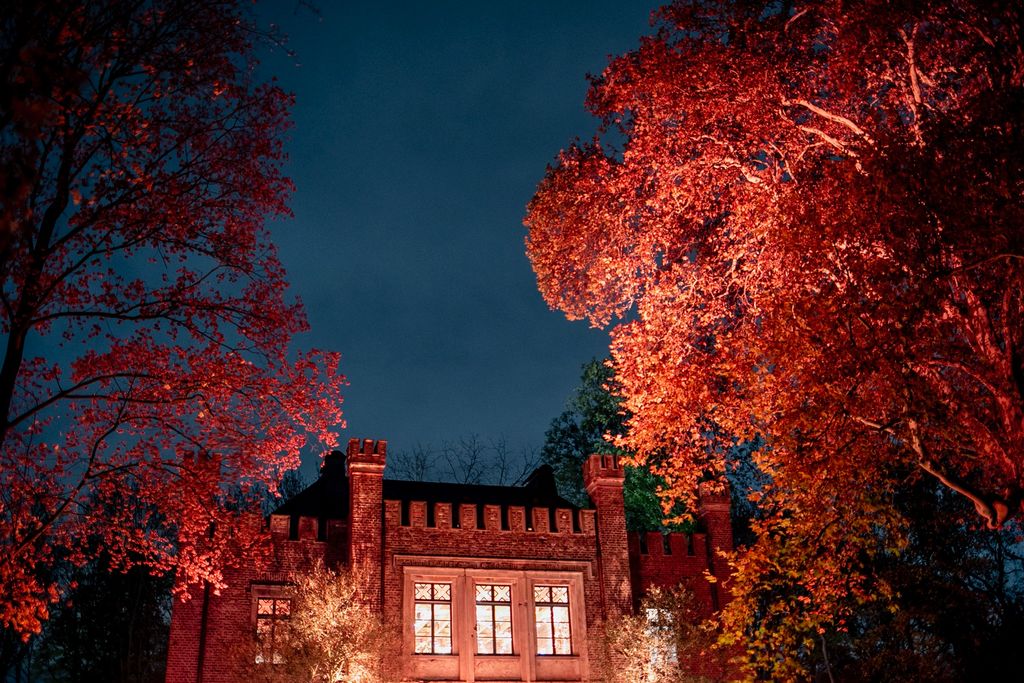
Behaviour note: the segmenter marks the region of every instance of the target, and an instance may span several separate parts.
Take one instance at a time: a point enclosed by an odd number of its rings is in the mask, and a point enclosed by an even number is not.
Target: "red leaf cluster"
[[[769,624],[777,618],[805,635],[842,612],[841,603],[886,592],[855,570],[864,558],[898,537],[900,524],[884,503],[905,476],[933,476],[972,500],[985,522],[995,527],[1024,512],[1024,187],[1024,141],[1019,111],[1024,84],[1020,5],[952,0],[915,3],[676,3],[659,11],[657,31],[631,53],[615,58],[591,87],[588,104],[612,143],[577,144],[561,154],[529,204],[527,249],[544,298],[553,307],[602,327],[621,317],[612,332],[612,358],[631,420],[623,445],[667,479],[670,497],[692,501],[698,481],[723,477],[725,452],[735,439],[764,439],[754,458],[772,482],[759,500],[765,515],[757,548],[738,565],[740,587],[773,576],[775,592],[750,593],[737,603]],[[769,629],[763,633],[772,662],[803,645]]]
[[[10,6],[3,21],[0,111],[4,200],[0,220],[1,323],[7,338],[0,375],[0,625],[26,633],[38,630],[56,593],[52,568],[57,561],[85,562],[87,549],[105,548],[117,567],[140,561],[158,571],[175,568],[180,582],[220,581],[220,566],[231,544],[245,546],[244,534],[209,541],[211,527],[234,516],[225,505],[225,486],[270,485],[298,462],[298,452],[309,437],[330,446],[342,418],[338,354],[315,352],[295,357],[289,343],[307,324],[300,303],[288,299],[284,272],[263,224],[270,217],[286,215],[291,183],[281,172],[291,96],[255,76],[252,41],[262,38],[239,3],[190,0],[72,2],[51,0]]]

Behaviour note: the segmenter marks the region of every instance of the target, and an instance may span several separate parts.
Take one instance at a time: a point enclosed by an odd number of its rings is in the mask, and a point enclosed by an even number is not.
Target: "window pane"
[[[451,617],[451,607],[447,604],[433,604],[433,615],[435,620],[441,620],[450,621]]]
[[[434,600],[443,600],[445,601],[450,600],[451,592],[451,588],[450,584],[433,584],[434,592]]]
[[[487,602],[492,600],[492,587],[488,585],[476,585],[476,602]]]
[[[496,602],[511,602],[510,592],[512,587],[499,585],[497,586],[493,586],[493,600]]]
[[[431,620],[427,619],[428,620],[416,620],[414,627],[414,635],[417,637],[425,637],[431,635],[433,628]]]
[[[551,608],[552,614],[552,621],[556,623],[569,623],[569,612],[567,607],[556,606]]]
[[[452,650],[451,643],[451,639],[434,638],[434,652],[438,654],[450,654]]]
[[[448,639],[451,635],[451,622],[445,621],[434,621],[434,636]]]
[[[415,605],[414,617],[417,621],[424,620],[429,621],[432,617],[433,612],[432,609],[432,605],[428,604],[421,604],[419,603]]]
[[[512,638],[510,637],[495,638],[495,648],[496,654],[512,654]]]
[[[495,625],[495,635],[500,638],[511,638],[512,632],[512,627],[511,622],[497,622]]]
[[[540,655],[549,655],[554,654],[553,649],[553,644],[551,639],[542,639],[538,638],[537,645],[537,653]]]
[[[548,625],[551,621],[551,607],[536,606],[535,609],[535,616],[537,624],[547,623]]]
[[[414,591],[416,601],[417,600],[428,600],[432,598],[431,586],[430,584],[416,583]]]
[[[561,639],[557,637],[554,641],[554,654],[566,655],[571,654],[570,642],[568,638]]]
[[[494,654],[493,648],[494,642],[491,637],[478,634],[477,643],[477,654]]]
[[[415,639],[415,652],[420,654],[432,652],[432,642],[430,636],[421,636],[417,635]]]
[[[551,601],[550,591],[550,587],[542,586],[534,586],[534,600],[539,603],[541,602],[546,603]]]
[[[536,624],[536,632],[538,638],[553,638],[551,622],[538,618]],[[542,608],[538,608],[538,613]]]
[[[558,603],[568,603],[568,587],[564,586],[556,586],[550,588],[551,594],[551,602]]]
[[[569,623],[554,623],[553,626],[554,638],[569,638],[570,634]]]
[[[256,655],[254,660],[257,664],[272,663],[280,663],[284,661],[279,649],[287,640],[288,631],[285,627],[290,615],[291,598],[257,597],[256,602],[256,608],[257,614],[255,628],[257,638],[260,642],[260,652]]]
[[[493,607],[494,619],[495,622],[511,622],[511,610],[510,606],[504,605],[497,605]]]

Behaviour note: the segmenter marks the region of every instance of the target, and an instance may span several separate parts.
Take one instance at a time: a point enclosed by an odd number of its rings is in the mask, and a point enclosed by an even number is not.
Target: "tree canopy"
[[[631,455],[615,446],[614,441],[625,436],[627,416],[622,407],[622,398],[617,395],[614,372],[605,359],[593,359],[582,366],[580,382],[567,402],[566,409],[553,420],[545,433],[545,440],[540,453],[541,459],[553,469],[560,495],[579,506],[586,507],[591,503],[582,476],[583,464],[590,455],[597,453],[615,453],[625,456]],[[627,530],[636,531],[668,531],[682,528],[670,520],[685,512],[678,506],[666,515],[658,493],[663,481],[644,467],[626,466],[623,490]]]
[[[96,548],[114,570],[142,562],[157,571],[174,568],[182,585],[202,578],[217,584],[227,533],[208,543],[210,526],[230,516],[220,502],[224,482],[271,483],[297,463],[298,451],[309,436],[330,445],[340,418],[342,378],[336,353],[295,354],[289,344],[307,325],[300,303],[287,297],[285,275],[263,223],[269,217],[286,215],[291,184],[281,170],[291,96],[256,75],[252,46],[265,37],[235,0],[50,1],[10,4],[0,22],[0,129],[3,205],[0,215],[0,325],[6,335],[0,377],[0,623],[23,633],[37,631],[58,591],[45,569],[56,560],[86,563],[86,548]]]
[[[691,503],[699,481],[724,479],[726,448],[710,446],[707,438],[762,440],[753,460],[771,483],[758,493],[757,542],[736,560],[735,599],[725,619],[750,636],[751,658],[782,678],[791,652],[812,644],[820,628],[841,626],[852,605],[891,594],[891,587],[866,569],[871,557],[900,547],[908,522],[891,503],[895,490],[925,476],[970,499],[982,522],[995,528],[1024,513],[1024,233],[1021,229],[1024,151],[1020,121],[1024,74],[1019,3],[948,0],[912,3],[740,2],[678,2],[655,13],[656,31],[593,80],[586,104],[602,120],[601,138],[574,144],[560,154],[529,205],[527,251],[548,304],[612,331],[611,354],[630,420],[621,444],[665,477],[670,495]],[[768,582],[779,590],[753,594]]]

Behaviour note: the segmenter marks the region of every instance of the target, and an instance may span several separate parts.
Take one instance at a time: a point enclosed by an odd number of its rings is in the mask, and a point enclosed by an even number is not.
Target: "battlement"
[[[508,505],[462,503],[456,506],[447,502],[436,502],[431,505],[424,501],[385,500],[385,522],[388,529],[404,527],[413,528],[428,528],[458,532],[479,530],[502,533],[511,532],[546,534],[595,536],[595,510],[575,510],[568,508],[529,507]]]
[[[698,494],[700,502],[700,508],[704,511],[724,511],[728,512],[730,505],[730,493],[728,484],[715,482],[701,482],[698,486]]]
[[[588,494],[594,487],[603,486],[622,486],[625,475],[624,470],[617,455],[605,454],[595,454],[588,457],[583,464],[583,478]]]
[[[635,589],[634,601],[652,587],[670,587],[682,584],[693,593],[699,613],[704,616],[710,616],[721,599],[715,585],[707,575],[712,568],[708,536],[703,533],[686,534],[682,533],[663,534],[659,532],[628,532],[628,546],[631,580]]]
[[[350,470],[353,464],[366,464],[384,466],[386,460],[387,444],[387,440],[359,439],[354,438],[349,440],[347,450],[347,455],[346,457]]]
[[[669,559],[675,561],[682,557],[688,557],[707,558],[707,545],[706,534],[702,533],[687,534],[683,533],[673,533],[665,534],[656,532],[628,532],[628,547],[631,556],[645,557],[655,561],[661,558]]]
[[[276,540],[326,542],[336,544],[344,540],[349,525],[345,520],[329,519],[323,520],[316,517],[303,515],[294,517],[286,514],[272,514],[269,518],[268,528],[271,536]]]

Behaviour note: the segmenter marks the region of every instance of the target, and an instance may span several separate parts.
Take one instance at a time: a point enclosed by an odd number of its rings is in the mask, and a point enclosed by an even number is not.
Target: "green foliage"
[[[882,553],[874,563],[873,573],[892,586],[895,596],[890,604],[863,604],[844,628],[832,630],[816,643],[809,668],[826,678],[830,670],[836,680],[856,682],[882,680],[927,680],[932,681],[1013,680],[1024,667],[1024,654],[1019,647],[1019,636],[1024,630],[1024,553],[1019,528],[996,531],[975,528],[974,512],[964,499],[926,479],[897,495],[892,504],[906,519],[910,530],[904,551]]]
[[[614,445],[614,439],[625,434],[628,415],[622,407],[622,400],[615,392],[616,384],[613,369],[603,360],[593,359],[583,365],[579,385],[568,400],[566,410],[553,420],[545,435],[545,442],[541,450],[541,460],[553,468],[560,495],[577,505],[585,507],[590,505],[582,477],[582,465],[588,456],[595,453],[630,454]],[[643,468],[627,467],[624,488],[627,529],[634,531],[666,530],[660,497],[657,492],[662,483],[661,479]],[[676,509],[672,514],[677,514],[683,510]]]
[[[67,681],[104,681],[112,683],[159,683],[163,681],[169,625],[171,577],[169,573],[155,574],[138,565],[123,570],[112,567],[106,554],[102,556],[74,573],[74,585],[63,604],[45,626],[34,655],[36,680]]]
[[[579,506],[590,505],[582,477],[582,465],[588,456],[595,453],[613,453],[626,454],[626,452],[615,448],[610,439],[624,435],[627,415],[622,412],[621,400],[614,392],[614,372],[603,360],[593,359],[582,366],[580,383],[567,402],[566,410],[554,419],[545,434],[545,441],[541,451],[541,459],[553,468],[559,492],[562,496]]]

